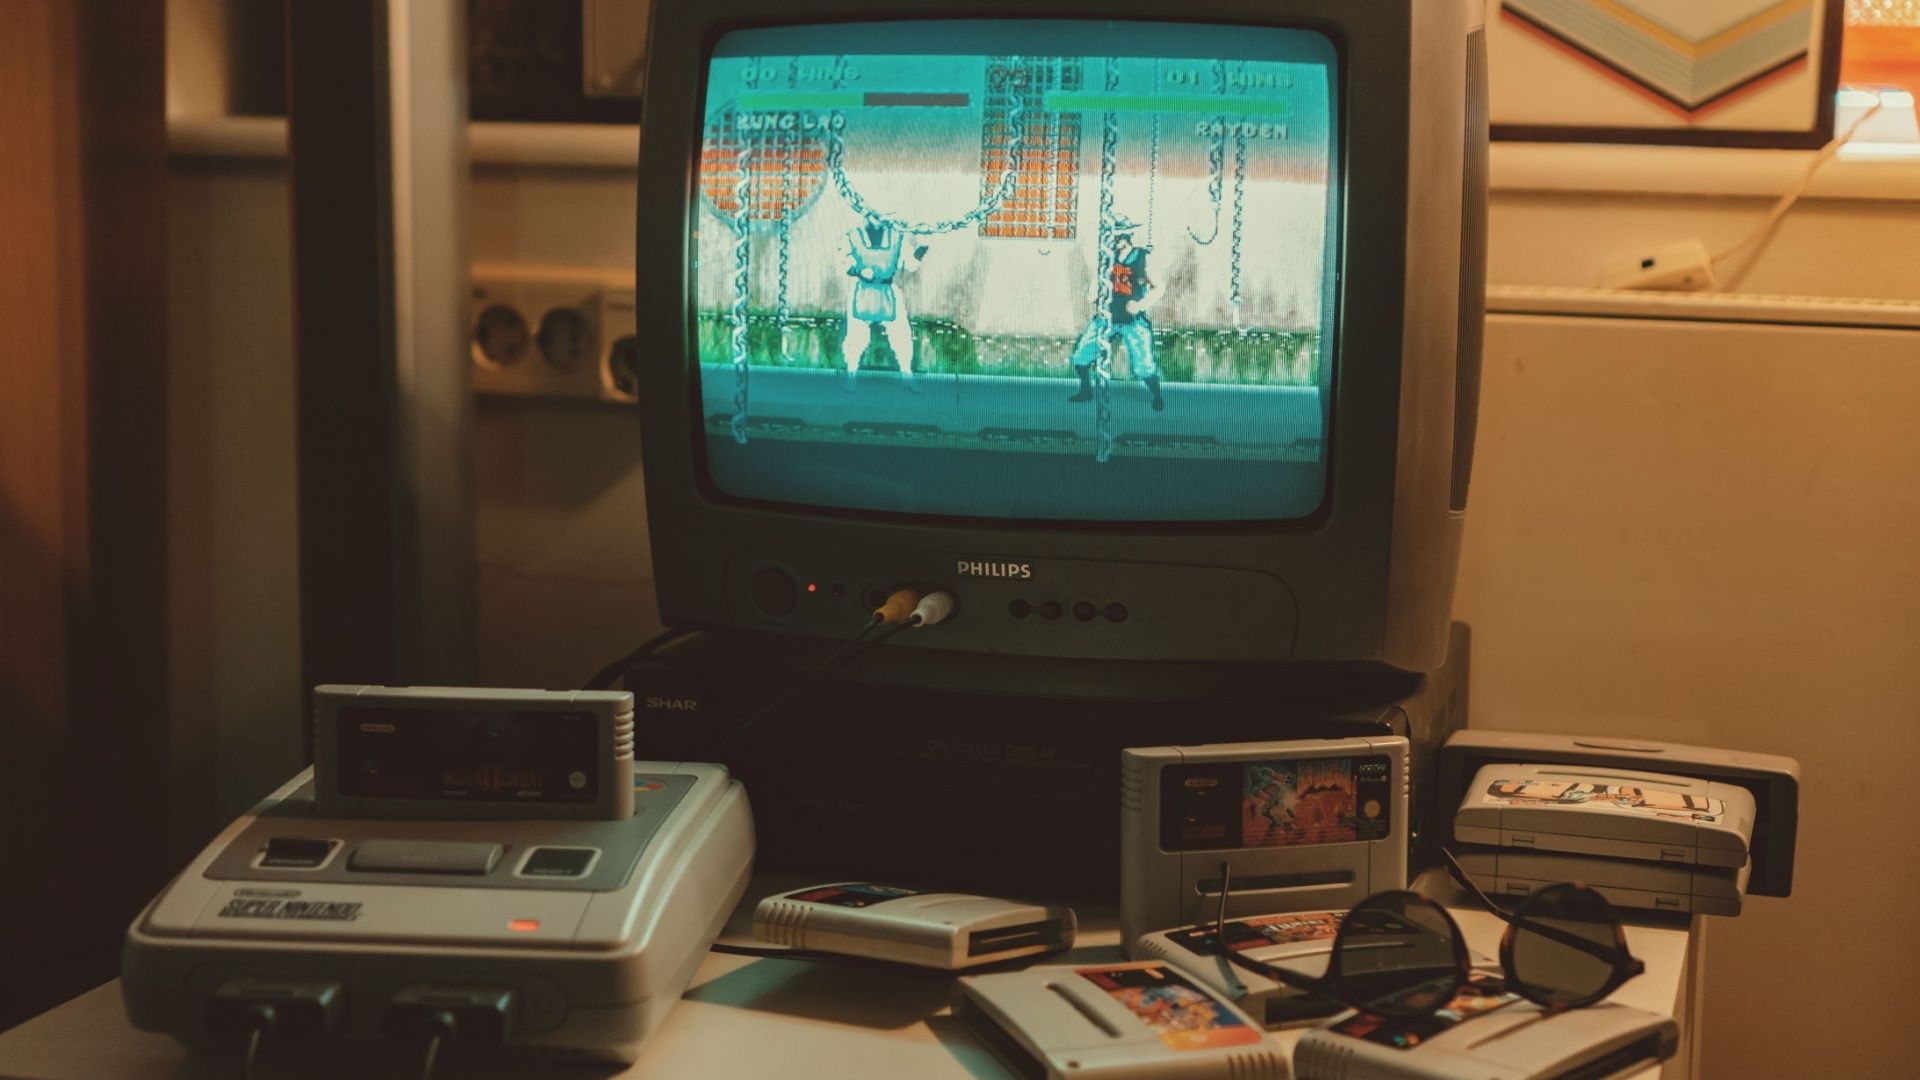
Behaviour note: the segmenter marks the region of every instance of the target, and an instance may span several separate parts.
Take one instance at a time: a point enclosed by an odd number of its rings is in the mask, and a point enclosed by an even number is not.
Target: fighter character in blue
[[[1159,372],[1153,353],[1152,324],[1147,312],[1158,296],[1147,269],[1148,248],[1135,246],[1132,241],[1139,224],[1122,215],[1113,223],[1112,295],[1109,310],[1108,338],[1127,352],[1131,373],[1142,381],[1151,394],[1151,406],[1156,412],[1164,409]],[[1079,381],[1079,390],[1068,399],[1073,402],[1085,402],[1093,399],[1092,370],[1100,354],[1099,328],[1101,319],[1096,311],[1078,339],[1071,360]]]
[[[853,392],[860,365],[877,329],[886,337],[908,389],[919,392],[913,381],[913,335],[907,312],[896,283],[901,274],[919,269],[928,248],[922,243],[907,253],[905,231],[871,211],[862,225],[847,233],[848,276],[854,279],[842,349],[847,372],[845,390]]]

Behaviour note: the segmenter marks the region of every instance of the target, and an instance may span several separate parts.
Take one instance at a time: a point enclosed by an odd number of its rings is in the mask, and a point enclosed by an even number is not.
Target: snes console
[[[206,1048],[228,1043],[267,1007],[280,1022],[268,1037],[303,1037],[317,1041],[412,1040],[423,1018],[445,1013],[459,1019],[451,1044],[478,1043],[544,1058],[630,1062],[679,996],[747,885],[755,845],[744,788],[717,764],[631,761],[630,734],[602,721],[632,712],[630,694],[326,687],[316,714],[324,770],[306,770],[232,823],[135,919],[126,936],[122,973],[124,1002],[133,1025]]]
[[[1226,917],[1293,911],[1345,909],[1373,892],[1406,887],[1409,805],[1408,740],[1395,736],[1365,736],[1353,738],[1134,748],[1122,752],[1121,926],[1123,943],[1130,951],[1144,934],[1216,918],[1224,880],[1229,882]]]
[[[1503,808],[1500,825],[1479,813],[1447,820],[1450,808],[1464,808],[1477,779],[1488,766],[1525,762],[1541,768],[1563,768],[1595,776],[1629,771],[1691,780],[1705,786],[1684,788],[1681,793],[1724,800],[1731,833],[1718,821],[1696,830],[1682,819],[1668,817],[1696,837],[1692,847],[1695,865],[1711,867],[1735,835],[1745,836],[1749,853],[1741,891],[1759,896],[1789,896],[1792,890],[1801,769],[1794,759],[1773,755],[1692,746],[1614,736],[1553,735],[1466,729],[1451,734],[1440,752],[1434,807],[1442,827],[1460,841],[1459,825],[1483,843],[1487,828],[1514,830],[1509,810]],[[1663,845],[1674,838],[1653,813],[1619,814],[1562,808],[1543,812],[1560,816],[1544,818],[1529,809],[1521,832],[1533,827],[1560,838],[1561,847],[1547,849],[1567,854],[1582,854],[1572,837],[1583,836],[1592,841],[1596,829],[1609,829],[1608,840]],[[1666,857],[1656,848],[1614,848],[1611,857],[1686,862]],[[1595,778],[1596,785],[1663,786]],[[1750,822],[1741,826],[1738,814],[1751,805]]]
[[[1691,914],[1733,916],[1740,914],[1750,878],[1749,866],[1730,869],[1682,863],[1665,863],[1498,848],[1463,849],[1456,855],[1462,869],[1489,895],[1522,896],[1560,882],[1579,881],[1596,890],[1615,906]]]

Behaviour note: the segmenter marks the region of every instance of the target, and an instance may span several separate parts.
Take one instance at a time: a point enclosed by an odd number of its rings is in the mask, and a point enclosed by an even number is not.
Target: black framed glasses
[[[1225,912],[1231,872],[1223,867],[1220,910],[1213,937],[1227,961],[1273,980],[1380,1017],[1421,1018],[1443,1008],[1473,980],[1471,961],[1463,935],[1453,917],[1437,902],[1405,889],[1370,895],[1348,911],[1334,939],[1326,973],[1318,978],[1253,959],[1226,947]],[[1644,963],[1630,953],[1619,914],[1595,889],[1569,881],[1530,892],[1510,913],[1496,905],[1472,881],[1449,852],[1442,851],[1452,874],[1487,910],[1507,923],[1499,951],[1504,989],[1554,1011],[1597,1003],[1646,969]]]

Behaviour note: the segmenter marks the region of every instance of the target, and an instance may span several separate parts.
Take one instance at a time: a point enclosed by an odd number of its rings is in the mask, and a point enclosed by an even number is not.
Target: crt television
[[[1140,665],[1330,663],[1426,672],[1443,662],[1472,452],[1483,314],[1486,177],[1485,61],[1479,0],[929,0],[656,0],[642,118],[637,243],[641,405],[650,530],[661,615],[668,625],[758,630],[783,639],[846,637],[893,585],[947,588],[959,602],[948,625],[894,641],[938,653]]]

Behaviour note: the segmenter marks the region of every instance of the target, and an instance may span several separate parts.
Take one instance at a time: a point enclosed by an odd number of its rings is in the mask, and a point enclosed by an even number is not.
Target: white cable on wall
[[[1796,185],[1780,197],[1760,224],[1740,241],[1712,253],[1711,258],[1715,265],[1748,248],[1764,244],[1794,205],[1805,195],[1817,174],[1857,133],[1863,126],[1877,115],[1886,103],[1877,96],[1875,102],[1844,131],[1815,153]],[[1730,289],[1736,286],[1753,264],[1754,258],[1750,257],[1734,275],[1720,279],[1718,288]]]

